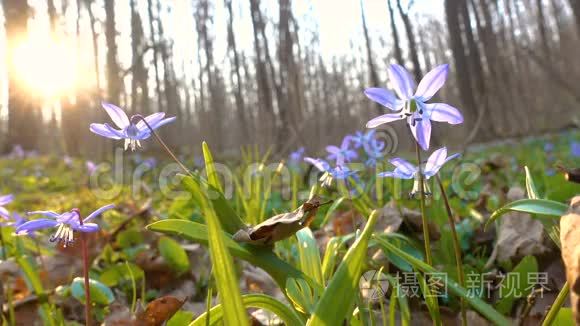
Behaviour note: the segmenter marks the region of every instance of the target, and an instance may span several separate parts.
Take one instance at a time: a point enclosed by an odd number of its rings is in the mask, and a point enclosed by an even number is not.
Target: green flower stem
[[[465,288],[465,277],[463,268],[461,247],[460,246],[456,230],[455,222],[453,216],[449,202],[444,188],[439,175],[435,175],[436,180],[439,186],[445,206],[451,230],[452,235],[456,261],[456,267],[460,286]],[[462,320],[462,325],[467,326],[467,321],[465,301],[461,296],[460,301]]]
[[[2,248],[2,260],[6,261],[5,260],[7,259],[6,250],[6,246],[4,241],[2,228],[0,225],[0,244]]]
[[[416,145],[416,150],[417,164],[419,177],[420,199],[420,204],[422,223],[423,235],[424,239],[425,253],[426,262],[428,265],[432,265],[431,251],[430,242],[429,229],[425,211],[425,204],[424,177],[422,171],[421,163],[421,159],[419,143],[415,141]]]
[[[568,297],[569,291],[570,291],[570,287],[568,282],[566,282],[556,298],[553,305],[551,306],[542,323],[542,326],[547,326],[551,325],[557,316],[558,312],[565,302]]]

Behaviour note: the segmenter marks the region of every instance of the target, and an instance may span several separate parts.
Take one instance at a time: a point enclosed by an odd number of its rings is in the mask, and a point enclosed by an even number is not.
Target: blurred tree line
[[[1,143],[6,152],[16,143],[28,149],[42,149],[77,154],[110,152],[111,144],[89,133],[87,124],[108,119],[98,107],[101,100],[117,104],[131,113],[149,114],[160,110],[179,117],[177,122],[161,132],[172,145],[190,151],[206,139],[215,151],[233,151],[244,145],[257,144],[283,155],[303,144],[313,149],[337,142],[345,133],[364,128],[364,122],[384,110],[366,99],[362,92],[365,87],[376,86],[387,87],[386,67],[392,62],[407,66],[417,79],[436,65],[447,62],[451,64],[451,76],[437,98],[461,109],[465,117],[465,125],[449,134],[437,127],[434,137],[459,144],[540,133],[577,125],[580,98],[578,53],[580,49],[580,0],[444,0],[445,16],[442,20],[417,15],[414,1],[385,0],[384,15],[390,29],[378,36],[369,32],[365,15],[365,2],[361,0],[361,42],[352,44],[348,55],[324,60],[320,50],[319,36],[315,28],[299,29],[303,26],[294,14],[292,0],[265,1],[255,0],[192,0],[193,26],[178,32],[196,42],[196,52],[183,54],[197,67],[194,77],[178,73],[187,68],[175,60],[174,36],[166,33],[173,1],[149,0],[128,0],[130,17],[120,16],[114,0],[46,0],[46,13],[35,12],[26,0],[2,0],[6,36],[5,57],[9,63],[17,40],[27,33],[27,23],[32,15],[47,14],[52,34],[62,34],[63,20],[75,17],[76,34],[68,37],[82,38],[82,21],[89,21],[94,63],[77,69],[95,79],[93,89],[79,88],[60,97],[58,107],[49,118],[42,114],[43,103],[22,84],[11,65],[7,65],[8,85],[7,115],[0,125]],[[235,22],[241,18],[238,8],[245,9],[253,27],[253,48],[241,47]],[[121,22],[130,20],[131,64],[121,64],[119,49]],[[227,54],[225,58],[216,57],[215,40],[227,37]],[[217,22],[214,14],[217,5],[226,9],[226,20]],[[218,26],[225,26],[226,35],[217,35]]]

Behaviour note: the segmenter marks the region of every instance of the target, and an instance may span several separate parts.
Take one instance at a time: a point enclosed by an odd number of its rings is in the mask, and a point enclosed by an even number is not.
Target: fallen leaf
[[[175,297],[171,296],[167,296],[156,299],[148,304],[146,308],[143,312],[137,314],[135,324],[137,326],[159,326],[169,319],[183,306],[187,299],[181,300]]]
[[[566,266],[566,270],[567,280],[570,286],[570,294],[571,304],[575,318],[576,324],[580,324],[580,302],[579,298],[580,292],[580,196],[577,196],[572,199],[570,207],[570,212],[562,217],[560,221],[560,231],[561,249],[562,257]]]

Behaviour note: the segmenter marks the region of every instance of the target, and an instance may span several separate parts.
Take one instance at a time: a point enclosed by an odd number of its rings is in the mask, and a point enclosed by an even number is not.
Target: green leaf
[[[40,313],[45,324],[51,325],[55,325],[55,321],[53,317],[54,313],[54,308],[47,302],[48,300],[43,288],[42,282],[40,278],[38,273],[38,269],[32,264],[30,257],[24,256],[19,256],[15,258],[17,263],[23,272],[28,288],[33,290],[35,294],[39,297],[40,306],[41,310]]]
[[[323,261],[322,266],[323,277],[325,282],[330,279],[334,272],[334,269],[336,265],[338,256],[338,252],[342,245],[341,239],[337,237],[334,237],[329,240],[327,244]]]
[[[102,283],[93,279],[89,279],[89,286],[91,301],[91,303],[97,303],[95,304],[106,306],[112,303],[115,299],[114,295],[111,289]],[[71,284],[71,290],[72,296],[76,298],[80,302],[84,304],[85,302],[85,293],[84,278],[80,277],[76,277]]]
[[[539,199],[540,197],[528,167],[526,166],[523,168],[525,169],[526,181],[526,188],[529,200],[530,199]]]
[[[179,310],[173,315],[169,321],[167,321],[167,326],[179,326],[186,325],[192,321],[194,316],[194,312]]]
[[[324,284],[322,273],[320,254],[315,238],[310,229],[307,226],[296,233],[300,268],[303,271],[321,285]]]
[[[312,287],[316,282],[294,267],[281,259],[269,249],[254,246],[247,244],[240,244],[236,242],[226,233],[222,233],[226,245],[231,254],[265,270],[277,283],[280,288],[284,288],[286,284],[286,280],[291,277],[305,279]],[[207,226],[199,223],[178,219],[169,219],[153,223],[147,226],[148,230],[179,236],[191,241],[208,246],[208,230]]]
[[[562,307],[558,312],[554,320],[553,325],[564,326],[571,326],[576,325],[576,324],[573,313],[571,308],[566,308]]]
[[[485,229],[500,216],[511,211],[527,212],[526,213],[559,217],[565,214],[568,210],[568,206],[559,202],[543,199],[521,199],[508,204],[497,210],[491,215],[485,225]]]
[[[434,325],[441,326],[441,320],[439,307],[438,302],[438,298],[432,293],[430,288],[425,279],[421,273],[417,273],[418,282],[421,290],[425,299],[426,304],[430,315],[433,321]]]
[[[224,306],[224,317],[226,325],[249,325],[246,312],[243,305],[236,271],[234,267],[233,260],[227,247],[225,237],[221,229],[220,221],[218,219],[213,208],[205,196],[201,196],[201,207],[207,227],[209,243],[209,248],[212,264],[213,276],[214,276],[219,297]]]
[[[118,263],[104,270],[99,277],[99,281],[106,285],[106,286],[113,287],[117,286],[120,282],[125,281],[129,281],[131,280],[130,276],[128,272],[127,265],[128,265],[132,273],[135,280],[139,280],[143,279],[144,275],[144,271],[138,266],[132,263]]]
[[[243,305],[247,308],[259,308],[267,310],[275,314],[287,325],[298,326],[305,324],[299,315],[281,302],[270,296],[261,294],[249,294],[242,296]],[[211,309],[210,312],[209,322],[207,322],[207,313],[202,314],[189,325],[192,326],[217,325],[223,325],[223,304],[218,304]],[[238,325],[235,323],[231,325]],[[226,322],[225,325],[229,325]]]
[[[171,268],[180,274],[186,271],[190,268],[190,262],[186,252],[180,244],[176,241],[168,237],[162,237],[159,239],[158,248],[161,255]]]
[[[512,309],[514,302],[519,299],[525,298],[530,294],[534,284],[530,284],[528,276],[533,273],[538,273],[538,265],[534,256],[525,256],[520,262],[501,282],[499,287],[500,299],[495,306],[498,311],[504,314],[508,314]]]
[[[346,198],[347,197],[340,197],[338,200],[334,201],[334,202],[327,210],[323,219],[320,223],[317,224],[318,228],[326,225],[330,219],[332,215],[336,210],[343,202]]]
[[[223,192],[215,166],[212,154],[205,140],[202,144],[202,149],[204,158],[207,177],[208,183],[221,193]]]
[[[355,300],[354,292],[358,291],[361,272],[366,259],[368,243],[379,215],[378,211],[373,211],[370,216],[366,225],[363,231],[347,252],[344,258],[324,292],[307,324],[310,325],[338,325],[342,324]]]
[[[234,209],[229,204],[221,192],[201,178],[198,174],[191,176],[186,176],[182,175],[182,184],[186,190],[187,190],[191,193],[195,200],[200,206],[201,196],[207,196],[211,202],[214,210],[224,230],[228,233],[233,234],[245,226],[245,224]]]
[[[301,279],[289,278],[286,284],[285,292],[287,296],[293,304],[296,309],[301,312],[310,315],[314,309],[320,297],[320,293],[317,289],[313,289],[309,286],[307,282]]]
[[[463,288],[457,283],[451,279],[447,277],[447,286],[450,291],[456,295],[464,298],[466,302],[470,304],[474,309],[497,325],[503,325],[507,326],[511,325],[510,321],[508,320],[500,313],[488,304],[476,297],[470,294],[467,290]],[[379,244],[385,252],[392,252],[403,258],[408,262],[416,269],[424,273],[434,273],[438,272],[435,268],[401,250],[384,239],[375,236],[374,238]]]

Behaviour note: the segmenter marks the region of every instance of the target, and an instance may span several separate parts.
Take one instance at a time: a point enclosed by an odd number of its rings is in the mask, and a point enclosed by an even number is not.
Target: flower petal
[[[73,228],[74,230],[82,232],[89,233],[95,232],[99,230],[99,228],[98,224],[94,223],[84,223],[83,225],[77,224],[79,225],[74,225]]]
[[[366,127],[369,128],[374,128],[380,125],[390,122],[403,119],[402,114],[392,113],[391,114],[387,114],[376,117],[367,122]]]
[[[149,125],[154,129],[154,130],[162,126],[172,122],[176,120],[176,117],[169,117],[171,118],[166,118],[161,120],[157,122],[155,122]]]
[[[0,217],[4,217],[4,218],[8,219],[10,218],[10,214],[8,210],[5,208],[0,206]]]
[[[327,152],[332,154],[336,154],[340,152],[340,148],[336,146],[332,145],[328,145],[330,146],[326,146],[326,148],[325,148]]]
[[[112,120],[118,128],[123,129],[130,125],[129,119],[124,111],[120,108],[112,104],[104,102],[101,102],[102,106],[106,111]]]
[[[431,133],[431,124],[429,119],[423,118],[422,120],[416,121],[414,126],[411,124],[411,130],[415,139],[419,144],[423,150],[428,150],[429,146],[430,139]]]
[[[14,196],[11,194],[10,195],[0,196],[0,206],[2,206],[6,205],[14,200]]]
[[[58,218],[62,215],[52,211],[33,211],[31,212],[27,212],[26,215],[34,215],[38,214],[53,218]]]
[[[405,68],[399,65],[395,64],[391,64],[388,70],[389,79],[393,83],[393,87],[399,98],[403,100],[407,100],[411,98],[415,87],[415,83]]]
[[[326,172],[330,170],[330,166],[329,163],[321,159],[317,159],[308,157],[306,157],[305,156],[304,161],[311,164],[315,167],[322,172]]]
[[[92,213],[87,216],[83,221],[83,223],[85,223],[97,216],[98,216],[104,212],[111,209],[115,207],[115,205],[113,204],[108,204],[110,205],[106,205],[98,209]]]
[[[16,228],[15,233],[18,235],[25,235],[39,229],[54,227],[59,224],[57,221],[50,219],[36,219],[38,220],[29,221],[23,224]]]
[[[394,158],[389,160],[390,163],[394,165],[397,169],[407,175],[411,175],[415,173],[417,169],[414,165],[405,160],[401,158]]]
[[[113,131],[111,129],[115,130],[106,124],[102,124],[92,123],[90,126],[90,131],[98,135],[109,138],[114,139],[119,139],[123,138]]]
[[[431,154],[428,159],[423,172],[426,175],[430,173],[430,171],[438,170],[440,166],[442,166],[444,163],[447,156],[447,151],[446,147],[442,147]],[[435,173],[431,174],[434,175]]]
[[[422,79],[419,84],[415,93],[415,97],[420,97],[423,101],[427,101],[432,98],[435,94],[444,84],[446,80],[448,74],[449,68],[448,64],[444,64],[436,67],[426,74]]]
[[[364,92],[367,97],[377,103],[391,110],[396,111],[400,110],[404,105],[404,101],[398,100],[394,94],[390,91],[386,89],[380,88],[367,88]]]
[[[158,112],[150,115],[144,118],[147,123],[151,126],[158,123],[160,121],[165,117],[165,113],[163,112]],[[136,125],[138,129],[146,128],[146,127],[145,123],[141,120],[139,121],[138,121]]]
[[[378,176],[383,177],[392,177],[402,179],[409,179],[413,178],[413,174],[408,174],[402,171],[398,168],[391,172],[383,172],[378,174]]]
[[[429,104],[424,104],[430,120],[441,122],[446,122],[453,125],[463,123],[463,117],[459,110],[447,104],[443,103],[427,103]]]

